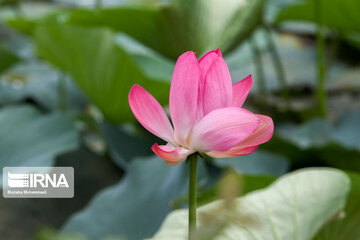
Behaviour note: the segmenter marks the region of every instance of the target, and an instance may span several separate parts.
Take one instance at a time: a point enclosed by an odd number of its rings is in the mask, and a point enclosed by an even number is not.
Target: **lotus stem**
[[[320,114],[325,117],[327,114],[327,99],[325,85],[325,75],[326,69],[324,51],[325,46],[324,29],[323,23],[324,21],[323,17],[322,0],[315,0],[314,9],[315,17],[317,24],[317,32],[316,36],[317,50],[317,79],[318,83],[317,90],[317,97],[319,105]]]
[[[58,107],[60,111],[65,112],[67,109],[67,95],[66,82],[66,78],[64,74],[60,73],[59,75],[57,88],[58,92]]]
[[[265,32],[265,36],[267,43],[268,48],[271,56],[274,67],[277,73],[277,77],[281,91],[281,95],[288,105],[290,100],[290,95],[288,90],[286,81],[286,77],[283,65],[276,45],[274,39],[273,39],[271,30],[269,26],[265,25],[264,26]]]
[[[255,65],[256,69],[256,74],[258,81],[258,90],[263,101],[264,100],[265,100],[267,93],[266,85],[265,80],[264,71],[262,63],[261,51],[260,51],[259,47],[258,47],[254,37],[250,40],[250,42],[251,48]]]
[[[100,10],[102,7],[102,0],[95,0],[95,8],[96,10]]]
[[[189,215],[188,239],[190,240],[194,240],[194,234],[196,227],[196,218],[197,198],[197,154],[195,153],[196,154],[191,154],[188,158],[189,164],[190,164],[189,185]]]

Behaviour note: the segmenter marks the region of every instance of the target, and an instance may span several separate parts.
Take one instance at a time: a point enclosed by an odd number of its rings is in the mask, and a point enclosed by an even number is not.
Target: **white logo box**
[[[71,167],[3,167],[3,197],[6,198],[74,198],[74,169]]]

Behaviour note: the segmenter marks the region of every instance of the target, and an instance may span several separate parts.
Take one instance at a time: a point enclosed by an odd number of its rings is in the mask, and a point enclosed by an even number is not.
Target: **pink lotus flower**
[[[156,155],[164,159],[167,165],[174,166],[185,160],[187,156],[195,152],[202,152],[216,158],[224,158],[249,154],[256,150],[259,145],[268,141],[273,135],[274,126],[271,118],[263,115],[257,115],[241,108],[252,86],[253,82],[251,75],[233,85],[231,79],[228,68],[219,49],[209,52],[198,61],[194,52],[186,52],[178,58],[173,74],[170,92],[169,108],[172,124],[170,122],[164,110],[154,97],[139,85],[134,85],[129,94],[129,101],[130,107],[135,116],[142,126],[155,135],[166,141],[166,145],[153,144],[152,149]]]

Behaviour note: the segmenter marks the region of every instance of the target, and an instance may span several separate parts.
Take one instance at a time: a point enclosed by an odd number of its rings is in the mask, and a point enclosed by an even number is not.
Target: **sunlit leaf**
[[[222,208],[222,202],[218,201],[204,206],[198,209],[199,222],[199,229],[206,222],[209,215],[217,219],[226,214],[227,218],[234,220],[228,222],[218,234],[212,239],[234,239],[251,240],[255,239],[268,240],[287,240],[291,239],[306,240],[311,239],[322,226],[339,212],[345,205],[346,197],[350,187],[350,182],[348,177],[343,173],[336,169],[310,169],[302,170],[286,175],[278,180],[269,187],[265,189],[251,193],[235,201],[235,208],[229,212],[218,210]],[[167,217],[159,231],[152,239],[160,240],[161,239],[183,240],[187,239],[187,210],[178,210],[173,212]],[[239,222],[240,216],[248,216],[243,218],[246,222]],[[217,211],[217,215],[211,214]]]
[[[351,190],[349,194],[346,206],[344,210],[345,212],[343,217],[337,220],[331,222],[324,227],[316,236],[313,240],[328,240],[349,239],[353,239],[355,240],[360,239],[360,228],[357,226],[360,221],[360,175],[357,173],[353,173],[349,172],[348,175],[351,181]]]

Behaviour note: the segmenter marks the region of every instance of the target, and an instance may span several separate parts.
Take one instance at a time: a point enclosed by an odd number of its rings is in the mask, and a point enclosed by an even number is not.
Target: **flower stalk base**
[[[189,223],[188,234],[188,238],[189,240],[193,240],[194,238],[194,231],[196,228],[196,218],[197,198],[197,154],[195,153],[196,154],[192,154],[188,157],[189,165],[190,163],[189,174],[189,220],[188,218]]]

